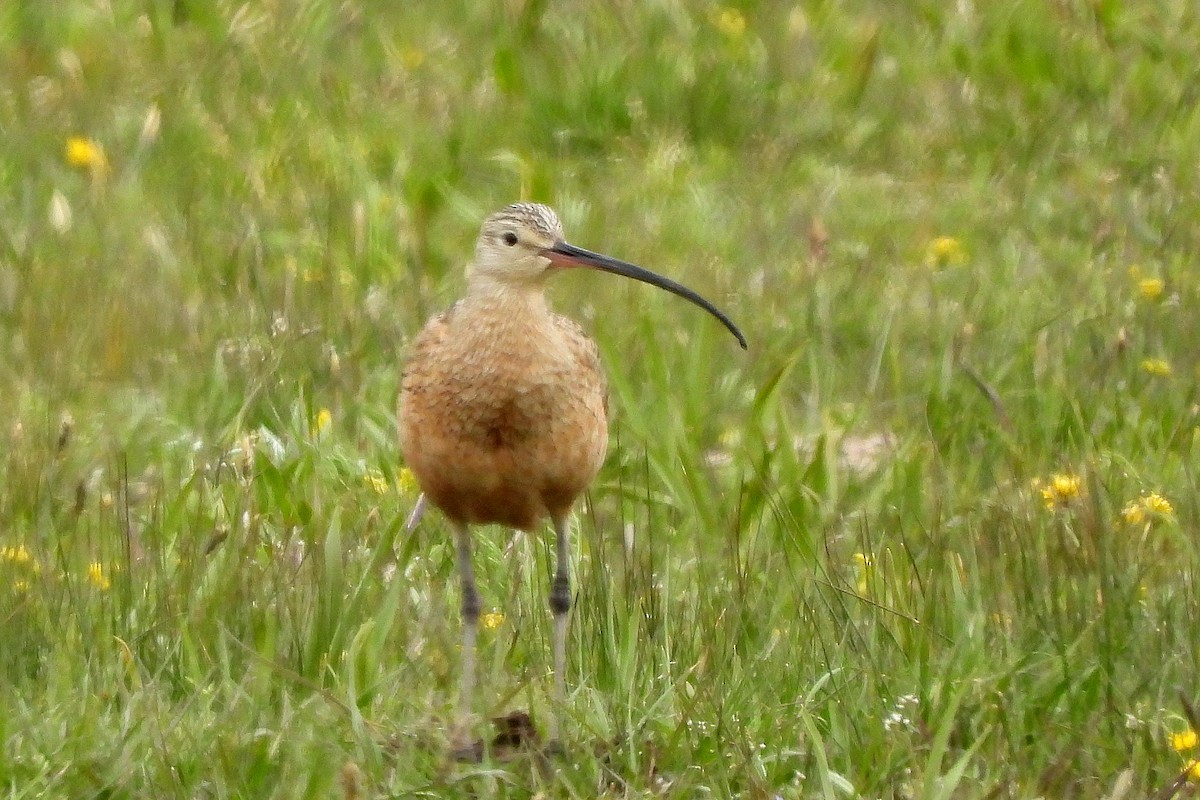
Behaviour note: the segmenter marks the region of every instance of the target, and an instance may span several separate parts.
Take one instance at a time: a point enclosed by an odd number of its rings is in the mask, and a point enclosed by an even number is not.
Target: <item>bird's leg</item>
[[[553,716],[554,722],[550,738],[552,746],[560,745],[561,727],[557,722],[565,707],[566,693],[565,671],[566,667],[566,641],[569,611],[571,600],[569,569],[569,530],[568,517],[564,514],[553,519],[556,536],[556,567],[549,599],[553,617],[553,652],[555,688],[554,695],[556,708]]]
[[[481,607],[471,560],[471,543],[469,527],[464,523],[453,522],[456,541],[458,567],[461,581],[462,645],[461,681],[454,735],[456,751],[464,752],[473,746],[467,736],[470,715],[472,710],[476,668],[476,644],[478,623]]]

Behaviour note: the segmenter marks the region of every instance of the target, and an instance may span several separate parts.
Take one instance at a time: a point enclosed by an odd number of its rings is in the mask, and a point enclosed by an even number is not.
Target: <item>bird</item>
[[[555,567],[548,598],[553,620],[553,666],[555,706],[561,709],[566,699],[565,661],[568,613],[571,603],[569,517],[574,502],[600,472],[608,444],[608,395],[597,346],[575,322],[550,310],[543,290],[549,277],[572,268],[589,268],[642,281],[684,298],[715,316],[747,348],[745,336],[724,312],[684,285],[636,265],[566,243],[559,216],[547,205],[524,202],[503,208],[483,221],[468,271],[465,295],[447,310],[431,318],[413,340],[402,377],[397,409],[401,454],[423,494],[443,514],[453,532],[461,594],[462,640],[461,671],[453,743],[459,756],[473,748],[463,743],[473,702],[477,630],[482,605],[473,569],[471,525],[497,524],[532,533],[549,520],[555,535]],[[560,747],[556,719],[549,740]]]

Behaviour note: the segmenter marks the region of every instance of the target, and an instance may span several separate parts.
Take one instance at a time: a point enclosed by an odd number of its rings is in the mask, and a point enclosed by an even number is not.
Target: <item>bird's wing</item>
[[[598,347],[595,341],[587,336],[582,329],[574,320],[555,313],[552,317],[555,326],[562,335],[577,363],[592,380],[586,382],[597,387],[602,396],[603,406],[606,416],[609,410],[609,406],[607,380],[602,365]]]
[[[402,376],[402,394],[423,388],[427,384],[428,372],[435,364],[436,360],[433,356],[442,349],[447,338],[449,321],[455,312],[457,303],[445,311],[431,318],[412,342]]]

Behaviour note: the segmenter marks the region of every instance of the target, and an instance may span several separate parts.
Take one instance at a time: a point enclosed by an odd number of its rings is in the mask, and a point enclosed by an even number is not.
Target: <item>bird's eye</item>
[[[513,231],[508,231],[503,234],[502,239],[507,246],[515,246],[518,242],[518,237]]]

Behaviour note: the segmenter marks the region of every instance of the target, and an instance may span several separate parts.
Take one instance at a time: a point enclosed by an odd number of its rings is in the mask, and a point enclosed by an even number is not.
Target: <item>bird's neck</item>
[[[525,314],[549,314],[542,281],[519,282],[509,281],[499,281],[486,275],[477,274],[471,277],[463,301],[464,305],[477,308],[511,309],[512,313]]]

